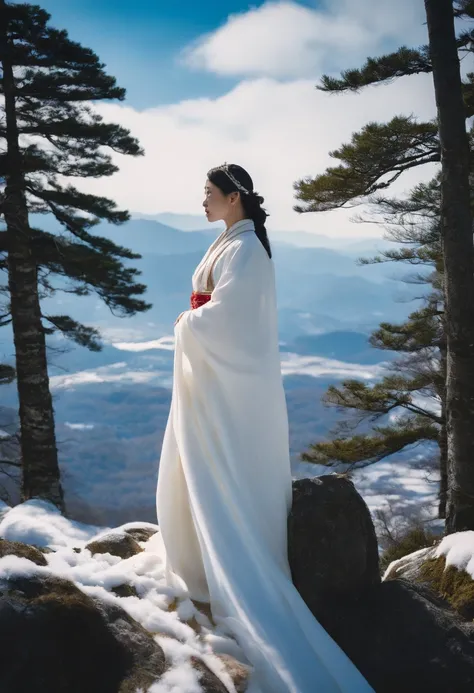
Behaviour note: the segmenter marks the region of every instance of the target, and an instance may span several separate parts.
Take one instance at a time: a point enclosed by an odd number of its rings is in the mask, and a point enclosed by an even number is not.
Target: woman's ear
[[[231,204],[234,205],[239,201],[240,197],[240,193],[236,191],[235,192],[231,192],[229,196]]]

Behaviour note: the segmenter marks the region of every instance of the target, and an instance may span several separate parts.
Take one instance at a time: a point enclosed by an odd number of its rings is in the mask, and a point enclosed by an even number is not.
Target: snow
[[[403,557],[395,560],[390,563],[386,569],[382,578],[383,582],[390,576],[392,577],[400,573],[402,574],[403,578],[410,580],[413,576],[414,579],[418,574],[420,566],[433,555],[433,549],[430,547],[425,547]]]
[[[51,547],[53,549],[57,549],[71,545],[82,547],[97,534],[98,527],[71,522],[61,515],[58,509],[49,503],[39,499],[33,499],[14,507],[4,514],[0,523],[0,537],[12,541],[21,541],[25,543]]]
[[[216,655],[220,653],[229,654],[244,663],[248,663],[238,644],[212,624],[204,613],[198,611],[183,588],[170,588],[165,584],[164,564],[159,531],[150,540],[146,550],[127,559],[121,559],[108,553],[92,555],[85,545],[112,533],[123,533],[125,529],[148,528],[158,530],[158,526],[147,522],[130,522],[116,528],[107,528],[84,524],[66,519],[52,504],[35,498],[11,508],[0,502],[0,537],[8,540],[49,547],[55,552],[44,554],[48,566],[39,566],[25,558],[9,555],[0,558],[0,582],[13,576],[53,575],[71,580],[85,593],[120,606],[145,628],[152,632],[167,656],[170,666],[162,678],[149,689],[149,693],[200,693],[199,675],[190,664],[191,655],[200,658],[222,681],[230,693],[235,693],[235,688],[222,662]],[[110,590],[125,583],[133,586],[139,596],[118,597]],[[201,627],[200,637],[186,621],[195,619]],[[247,693],[262,693],[251,683]],[[143,549],[148,542],[138,542]],[[168,609],[173,602],[177,608]],[[73,548],[82,548],[78,554]]]
[[[474,531],[469,530],[449,535],[443,538],[436,550],[435,555],[437,557],[444,556],[446,559],[446,567],[454,566],[459,570],[465,570],[474,580]]]
[[[355,486],[366,502],[371,512],[390,506],[393,513],[408,514],[413,510],[415,515],[421,508],[426,508],[427,512],[434,516],[437,510],[438,475],[427,470],[423,463],[418,464],[416,459],[411,458],[409,462],[388,460],[379,462],[359,470],[353,471],[353,479]]]
[[[469,530],[448,535],[441,539],[440,543],[434,548],[430,547],[424,548],[407,555],[390,563],[385,572],[383,579],[384,581],[388,575],[392,576],[401,571],[404,578],[410,579],[412,575],[417,575],[420,566],[427,560],[444,556],[446,560],[446,567],[453,566],[458,570],[467,572],[474,581],[474,531]]]

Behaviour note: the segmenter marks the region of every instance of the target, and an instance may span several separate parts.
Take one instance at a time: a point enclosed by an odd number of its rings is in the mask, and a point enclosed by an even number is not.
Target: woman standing
[[[223,220],[227,227],[212,244],[194,273],[191,309],[181,314],[175,324],[175,354],[172,402],[162,448],[157,494],[158,521],[167,559],[167,578],[170,584],[185,584],[192,599],[209,602],[215,622],[235,636],[255,670],[255,680],[262,693],[370,693],[371,687],[310,612],[292,582],[287,555],[287,520],[292,498],[287,412],[280,365],[274,267],[265,226],[266,213],[249,175],[241,166],[225,164],[208,172],[203,205],[209,221]]]

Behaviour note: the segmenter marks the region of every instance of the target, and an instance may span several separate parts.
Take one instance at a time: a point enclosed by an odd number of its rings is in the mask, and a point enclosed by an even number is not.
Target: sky
[[[114,156],[121,170],[111,178],[81,182],[82,189],[106,195],[134,214],[172,213],[202,215],[202,194],[208,169],[225,161],[241,164],[249,171],[269,213],[267,228],[282,231],[301,230],[334,236],[357,237],[382,234],[378,227],[351,223],[355,210],[300,215],[294,211],[294,181],[323,172],[333,161],[329,155],[369,121],[384,122],[399,114],[413,114],[424,120],[436,115],[431,75],[418,75],[364,90],[359,94],[327,95],[315,88],[323,74],[339,75],[342,70],[361,66],[368,56],[375,57],[402,45],[417,46],[427,42],[423,0],[341,0],[249,3],[236,0],[197,2],[193,0],[168,1],[160,0],[42,0],[41,5],[52,14],[51,25],[68,30],[70,37],[93,49],[128,93],[124,102],[102,102],[96,106],[105,119],[127,126],[145,149],[144,158]],[[400,178],[394,191],[403,195],[416,181],[429,179],[435,169],[426,167]]]

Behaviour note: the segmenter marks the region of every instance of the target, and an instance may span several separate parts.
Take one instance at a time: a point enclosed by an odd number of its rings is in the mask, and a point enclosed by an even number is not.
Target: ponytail
[[[247,194],[241,194],[241,200],[244,211],[247,217],[253,221],[255,226],[255,232],[265,249],[270,259],[272,257],[272,253],[265,225],[266,218],[270,215],[261,207],[265,199],[253,191]]]

